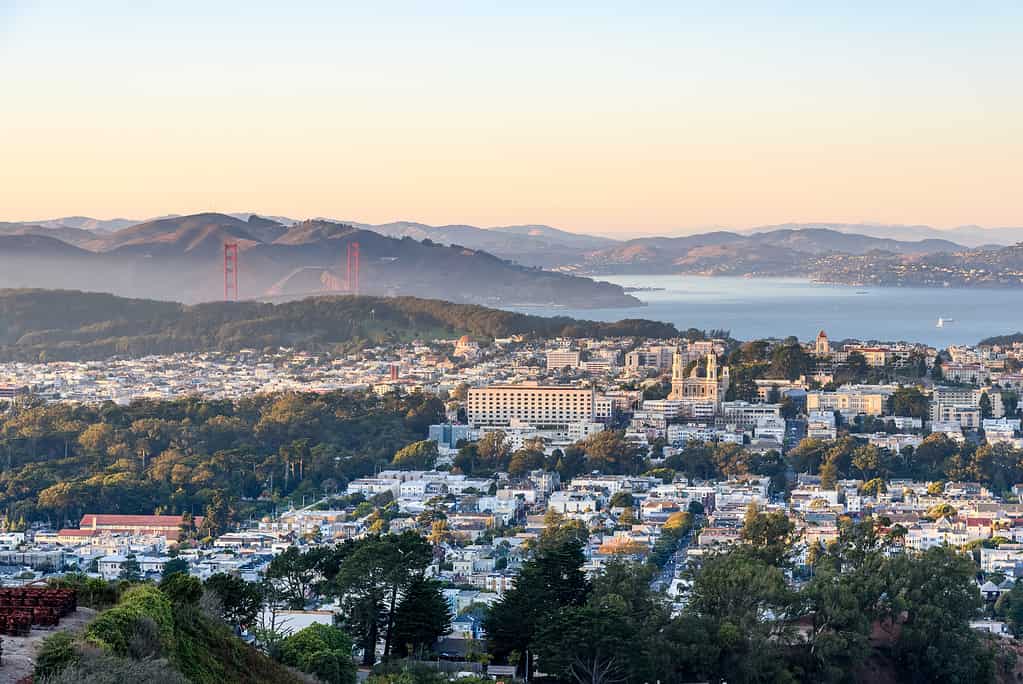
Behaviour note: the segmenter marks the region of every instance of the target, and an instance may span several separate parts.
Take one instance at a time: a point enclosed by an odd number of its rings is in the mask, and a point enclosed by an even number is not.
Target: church
[[[672,373],[672,387],[668,400],[678,400],[692,403],[713,404],[714,412],[718,413],[730,383],[729,368],[725,366],[718,368],[716,355],[712,353],[707,354],[705,363],[706,369],[705,375],[699,376],[699,365],[694,366],[691,372],[685,377],[685,364],[684,357],[677,349],[673,357]]]

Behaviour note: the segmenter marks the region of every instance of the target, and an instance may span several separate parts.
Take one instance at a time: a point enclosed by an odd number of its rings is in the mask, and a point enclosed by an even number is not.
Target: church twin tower
[[[705,375],[699,376],[699,364],[695,364],[689,375],[685,376],[686,358],[678,348],[673,355],[671,391],[667,399],[712,404],[717,412],[730,384],[729,367],[722,366],[719,373],[716,355],[709,352],[705,358]]]

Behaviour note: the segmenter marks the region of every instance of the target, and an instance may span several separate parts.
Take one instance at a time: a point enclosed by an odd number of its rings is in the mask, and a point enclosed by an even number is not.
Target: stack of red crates
[[[32,625],[49,626],[57,625],[60,619],[77,609],[77,595],[74,589],[56,589],[45,587],[20,587],[16,588],[0,588],[0,633],[17,636],[28,635]]]

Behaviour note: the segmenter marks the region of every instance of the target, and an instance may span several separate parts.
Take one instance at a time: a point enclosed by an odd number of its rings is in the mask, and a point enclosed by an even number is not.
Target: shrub
[[[199,579],[182,573],[174,573],[164,577],[160,584],[160,589],[172,603],[182,605],[195,605],[199,603],[203,593],[203,585]]]
[[[120,604],[102,613],[89,624],[85,632],[86,640],[102,649],[121,655],[127,655],[130,641],[135,631],[135,624],[142,615],[137,607]]]
[[[153,620],[159,627],[162,635],[168,636],[173,633],[174,623],[173,606],[167,596],[153,585],[140,585],[130,588],[124,595],[120,605],[132,606],[137,608],[141,614]]]
[[[134,631],[128,644],[128,655],[135,660],[139,660],[147,658],[158,658],[162,652],[162,642],[159,628],[153,620],[147,617],[142,617],[135,621]]]
[[[356,680],[356,667],[351,655],[352,651],[352,643],[347,634],[338,628],[319,624],[314,624],[284,639],[279,646],[279,655],[281,662],[307,673],[313,674],[329,684],[353,684]]]
[[[62,631],[51,635],[43,641],[37,655],[34,677],[38,679],[57,674],[78,661],[80,655],[76,652],[74,637],[70,632]]]
[[[138,585],[127,591],[118,605],[100,614],[87,628],[85,633],[87,641],[121,656],[129,654],[129,647],[138,629],[136,623],[143,618],[151,620],[157,627],[164,648],[170,647],[173,639],[174,625],[173,608],[171,602],[161,591],[150,585]]]
[[[126,684],[136,682],[144,682],[148,684],[188,684],[188,680],[165,661],[148,659],[138,660],[117,657],[107,653],[93,651],[84,653],[78,661],[60,672],[40,679],[38,684]]]
[[[109,582],[99,578],[95,578],[82,574],[71,573],[58,578],[52,578],[47,581],[50,587],[76,589],[78,596],[78,605],[96,609],[103,609],[116,604],[124,587],[120,582]]]

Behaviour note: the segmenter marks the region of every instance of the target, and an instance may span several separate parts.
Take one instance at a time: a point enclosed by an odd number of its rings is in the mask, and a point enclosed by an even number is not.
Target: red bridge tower
[[[358,294],[359,288],[360,254],[360,246],[358,242],[350,242],[347,246],[346,285],[346,289],[349,293]]]
[[[223,268],[224,280],[224,301],[236,301],[239,299],[238,282],[238,275],[239,255],[237,243],[224,243],[224,264]]]

